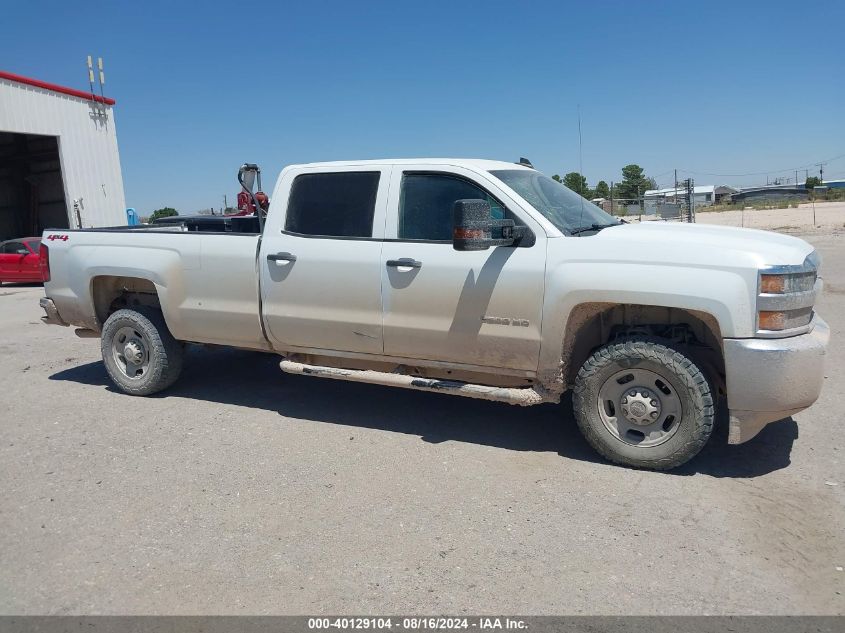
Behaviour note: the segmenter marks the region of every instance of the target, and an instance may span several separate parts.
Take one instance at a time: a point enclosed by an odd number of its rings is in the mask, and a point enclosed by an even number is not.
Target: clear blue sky
[[[269,2],[29,2],[4,2],[0,24],[0,69],[86,89],[85,56],[104,56],[108,95],[117,99],[116,117],[127,204],[144,213],[166,204],[188,212],[234,200],[236,168],[245,160],[261,163],[268,192],[282,166],[293,162],[380,157],[465,156],[515,160],[524,155],[549,174],[578,170],[577,106],[582,110],[584,173],[590,183],[620,178],[621,167],[635,161],[661,184],[671,184],[671,169],[691,170],[698,184],[750,184],[766,181],[766,174],[736,177],[710,175],[772,171],[769,177],[794,175],[789,169],[845,154],[845,2],[820,2],[528,2],[434,2]],[[845,176],[845,156],[826,166],[826,176]]]

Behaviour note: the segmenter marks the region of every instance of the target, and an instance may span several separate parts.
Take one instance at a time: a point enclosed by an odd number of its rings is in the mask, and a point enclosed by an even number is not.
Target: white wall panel
[[[126,224],[125,200],[116,134],[114,112],[111,106],[17,82],[0,77],[0,131],[7,132],[57,136],[66,197],[69,226],[76,226],[76,221],[71,212],[74,198],[83,200],[82,223],[84,227],[94,227]]]

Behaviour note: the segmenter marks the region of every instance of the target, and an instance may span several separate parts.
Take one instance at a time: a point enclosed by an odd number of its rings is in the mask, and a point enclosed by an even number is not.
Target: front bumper
[[[753,438],[766,424],[785,418],[810,406],[818,399],[824,379],[824,359],[830,335],[829,327],[819,316],[814,317],[810,331],[802,335],[778,339],[724,339],[724,348],[728,404],[730,415],[729,444],[738,444]]]
[[[39,302],[40,307],[44,310],[46,314],[40,318],[46,324],[51,324],[65,326],[70,325],[64,321],[60,316],[56,307],[52,299],[46,297],[42,297]]]

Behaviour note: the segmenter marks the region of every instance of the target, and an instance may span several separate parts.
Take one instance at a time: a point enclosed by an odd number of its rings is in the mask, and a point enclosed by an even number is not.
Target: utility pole
[[[690,178],[690,210],[689,223],[695,223],[695,189],[694,180]]]
[[[638,221],[642,223],[642,212],[644,204],[644,190],[642,196],[640,193],[640,186],[638,183],[637,188],[637,194],[638,200],[637,200],[640,212]]]
[[[678,186],[677,175],[677,169],[675,169],[674,172],[674,195],[673,202],[677,202],[677,190]]]
[[[614,213],[614,183],[615,182],[611,181],[610,190],[610,210],[612,216]]]

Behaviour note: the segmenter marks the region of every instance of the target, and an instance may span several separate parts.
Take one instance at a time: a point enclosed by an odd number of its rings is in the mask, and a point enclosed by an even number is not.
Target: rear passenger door
[[[383,348],[380,257],[384,233],[385,209],[390,179],[390,167],[368,165],[364,167],[325,167],[292,171],[282,178],[275,192],[263,238],[260,257],[264,323],[274,347],[281,350],[328,350],[381,355]]]

